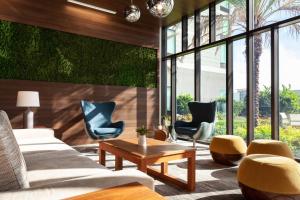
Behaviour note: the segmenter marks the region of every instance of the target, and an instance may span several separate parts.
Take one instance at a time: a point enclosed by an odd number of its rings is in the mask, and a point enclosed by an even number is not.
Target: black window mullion
[[[182,18],[182,51],[186,51],[188,48],[188,18],[189,17],[185,16],[183,17]]]
[[[255,79],[254,60],[254,40],[252,36],[248,36],[246,40],[247,40],[246,48],[247,60],[247,141],[248,145],[254,138],[254,135],[255,119],[254,120],[255,112],[255,93],[254,95],[255,87]]]
[[[196,10],[194,14],[194,25],[195,29],[194,38],[195,36],[194,43],[194,47],[197,47],[201,45],[200,43],[201,33],[201,23],[200,25],[201,21],[200,21],[201,19],[200,10]]]
[[[226,110],[227,134],[233,135],[233,43],[232,41],[228,41],[226,44],[226,86],[226,104],[227,108]]]
[[[246,8],[247,20],[246,18],[247,24],[247,32],[253,30],[254,28],[254,12],[253,1],[255,0],[247,0],[246,3]]]
[[[202,51],[198,50],[196,51],[195,52],[195,100],[197,101],[201,101],[201,52]]]
[[[271,101],[272,113],[271,117],[272,133],[272,139],[279,140],[279,32],[278,28],[272,28],[271,31]]]
[[[209,42],[211,43],[216,41],[216,6],[215,2],[209,4]]]
[[[160,73],[160,92],[161,98],[160,96],[161,108],[161,116],[163,116],[167,114],[167,100],[168,102],[167,95],[167,61],[165,60],[161,60]],[[167,47],[166,46],[166,33],[167,29],[165,28],[161,28],[161,58],[165,56]]]
[[[176,57],[172,57],[171,60],[171,121],[173,126],[176,120],[177,107],[176,102],[176,71],[177,73],[176,66]]]

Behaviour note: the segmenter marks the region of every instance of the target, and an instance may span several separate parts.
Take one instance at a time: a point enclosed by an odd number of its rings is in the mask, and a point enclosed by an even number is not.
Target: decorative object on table
[[[245,157],[241,162],[238,169],[238,173],[237,177],[239,185],[244,196],[248,200],[291,200],[300,200],[300,165],[294,160],[286,157],[267,154],[254,154]]]
[[[244,140],[240,136],[228,135],[217,135],[219,136],[214,136],[210,144],[210,152],[215,162],[226,165],[233,166],[238,165],[238,164],[242,158],[246,155],[247,147],[247,146]]]
[[[138,145],[142,146],[143,147],[147,147],[147,140],[146,142],[147,138],[148,130],[144,127],[146,126],[142,126],[142,127],[136,129],[136,131],[138,135]]]
[[[133,4],[133,0],[131,0],[131,5],[127,6],[124,11],[125,19],[129,22],[133,23],[138,21],[139,20],[141,15],[140,10],[137,6]]]
[[[123,121],[115,122],[117,123],[112,123],[112,119],[111,121],[113,111],[114,111],[116,106],[115,102],[94,103],[87,101],[81,101],[81,107],[85,124],[85,129],[88,136],[95,140],[100,139],[104,139],[115,138],[117,137],[123,132],[124,128],[124,123]]]
[[[287,143],[280,141],[276,140],[260,139],[256,139],[258,140],[253,140],[248,147],[246,155],[257,154],[268,154],[282,156],[294,159],[294,156],[292,152]]]
[[[163,18],[168,16],[172,11],[174,6],[174,0],[148,0],[146,4],[147,4],[147,8],[152,15],[159,18]]]
[[[28,128],[32,129],[34,126],[34,113],[31,108],[40,107],[39,94],[39,92],[35,91],[19,91],[17,95],[17,101],[16,106],[19,107],[27,107],[27,109],[24,113],[23,120],[23,127],[28,129]]]
[[[189,102],[188,105],[190,111],[192,116],[192,121],[190,122],[180,121],[176,121],[174,125],[177,136],[187,138],[193,139],[193,145],[195,148],[195,144],[197,140],[204,140],[209,138],[213,135],[214,131],[215,124],[216,110],[216,101],[208,103],[196,102]]]

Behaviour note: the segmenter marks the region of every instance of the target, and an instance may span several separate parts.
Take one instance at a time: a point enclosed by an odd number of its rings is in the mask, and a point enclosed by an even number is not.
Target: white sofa
[[[10,200],[16,200],[20,199],[25,200],[40,199],[62,199],[106,188],[133,182],[138,182],[154,190],[154,180],[147,175],[137,170],[130,170],[112,171],[82,155],[71,147],[54,137],[54,133],[52,129],[21,129],[13,131],[26,162],[28,172],[27,177],[30,184],[30,188],[21,190],[14,191],[0,192],[0,199]]]

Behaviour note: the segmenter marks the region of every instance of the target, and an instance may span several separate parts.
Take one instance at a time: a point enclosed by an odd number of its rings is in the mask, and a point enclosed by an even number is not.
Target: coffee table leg
[[[168,162],[165,162],[161,163],[161,173],[164,174],[168,174]]]
[[[195,160],[195,152],[191,152],[191,156],[189,157],[188,158],[188,175],[187,179],[188,181],[187,189],[190,191],[194,191],[195,189],[195,163],[196,165]]]
[[[118,170],[122,170],[123,168],[123,158],[118,156],[115,156],[115,170],[117,171]]]
[[[104,166],[106,165],[106,152],[104,150],[100,150],[100,156],[99,154],[100,160],[100,164]]]
[[[141,172],[147,173],[147,163],[145,161],[141,161],[138,165],[138,170],[143,171]]]

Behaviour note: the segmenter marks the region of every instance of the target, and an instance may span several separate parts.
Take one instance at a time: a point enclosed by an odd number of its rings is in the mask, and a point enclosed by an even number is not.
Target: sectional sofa
[[[133,182],[138,182],[154,190],[154,180],[147,175],[137,170],[130,170],[112,171],[82,155],[71,147],[54,137],[54,132],[50,129],[20,129],[18,130],[13,130],[13,134],[23,156],[26,164],[26,170],[20,170],[16,173],[26,173],[23,178],[28,181],[28,185],[23,186],[19,189],[8,190],[1,188],[0,199],[11,199],[15,200],[20,199],[24,200],[29,199],[62,199],[103,189]],[[3,133],[8,130],[0,127],[0,135],[3,140]],[[0,126],[4,124],[0,121]]]

